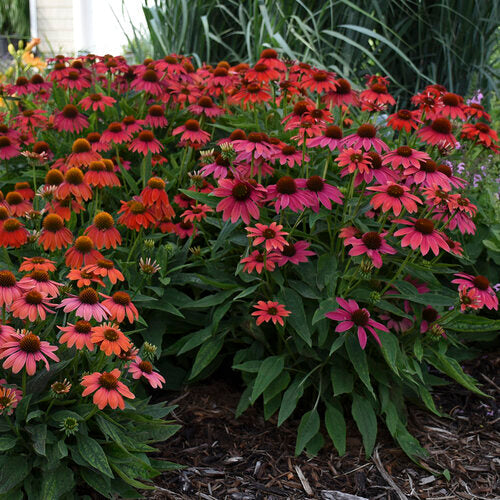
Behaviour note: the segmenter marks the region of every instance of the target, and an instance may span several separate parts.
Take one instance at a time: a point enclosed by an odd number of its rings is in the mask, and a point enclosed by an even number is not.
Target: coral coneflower
[[[208,205],[202,204],[198,204],[187,210],[181,215],[184,221],[191,222],[195,221],[199,222],[205,218],[206,218],[207,214],[214,211]]]
[[[78,288],[88,287],[92,285],[92,283],[96,283],[104,287],[105,283],[101,279],[101,278],[94,274],[89,272],[83,271],[82,269],[78,269],[74,268],[69,271],[67,278],[72,281],[76,281],[76,284]]]
[[[359,239],[355,237],[348,238],[346,242],[349,245],[353,245],[348,255],[357,256],[366,254],[371,260],[375,268],[381,268],[383,263],[381,254],[388,254],[393,255],[397,253],[397,250],[389,246],[384,239],[387,233],[379,233],[371,231],[363,234]]]
[[[42,230],[38,239],[39,244],[43,246],[44,250],[55,251],[53,250],[64,248],[70,245],[73,240],[73,234],[69,229],[65,227],[62,217],[56,214],[48,214],[44,219],[42,223]]]
[[[66,163],[69,168],[73,167],[88,166],[91,162],[96,161],[101,159],[100,154],[92,150],[91,144],[85,139],[79,138],[73,142],[72,149],[72,153],[67,157]]]
[[[277,263],[280,267],[290,262],[296,265],[303,262],[307,262],[310,256],[316,255],[314,251],[308,250],[310,244],[306,241],[298,241],[294,243],[288,242],[278,254],[279,255]]]
[[[430,159],[421,161],[418,166],[411,166],[405,169],[404,175],[408,176],[408,181],[417,185],[421,184],[427,187],[437,185],[447,191],[451,189],[450,183],[446,175],[439,171],[437,163]]]
[[[88,170],[84,176],[84,181],[91,186],[100,188],[120,186],[120,182],[118,178],[114,172],[108,170],[104,161],[92,161],[89,166]]]
[[[77,107],[71,104],[67,104],[60,112],[56,113],[54,120],[54,126],[59,132],[63,132],[62,131],[79,133],[83,131],[88,125],[88,121],[86,117],[78,111]]]
[[[463,288],[463,289],[459,291],[459,297],[460,307],[462,312],[466,311],[470,309],[479,309],[483,307],[483,305],[479,294],[476,289],[472,288],[468,289]]]
[[[411,166],[418,168],[420,167],[420,161],[430,160],[430,157],[427,153],[419,151],[407,146],[399,146],[396,150],[388,152],[382,158],[382,164],[385,165],[390,164],[396,170],[400,165],[405,169]]]
[[[93,327],[90,322],[83,320],[79,320],[74,324],[68,323],[66,327],[57,326],[63,333],[59,339],[59,343],[63,344],[67,344],[68,348],[72,348],[73,344],[78,351],[86,347],[92,352],[94,348],[94,345],[91,340],[91,336],[93,332]]]
[[[160,83],[160,78],[157,72],[152,69],[148,69],[131,82],[131,87],[138,91],[144,91],[154,96],[160,96],[163,91],[162,85]]]
[[[326,103],[329,106],[358,105],[358,98],[356,92],[352,88],[350,83],[345,79],[341,78],[336,80],[337,85],[335,89],[327,93],[322,97],[322,101]]]
[[[343,145],[347,147],[356,149],[360,148],[366,151],[370,150],[373,147],[379,154],[383,151],[389,150],[389,148],[385,142],[376,137],[377,131],[376,127],[371,124],[367,123],[361,125],[356,132],[347,136],[343,140]]]
[[[161,388],[165,382],[164,377],[159,373],[155,371],[153,366],[150,362],[146,360],[142,360],[138,355],[130,365],[128,369],[131,374],[133,379],[139,379],[142,377],[146,379],[153,388]]]
[[[411,217],[409,221],[401,219],[397,220],[393,220],[393,223],[403,224],[410,227],[400,229],[393,234],[396,236],[403,236],[401,243],[402,247],[410,246],[414,250],[418,248],[424,256],[431,250],[437,256],[441,248],[449,252],[449,247],[443,235],[435,229],[434,223],[431,220],[423,218],[417,219]]]
[[[9,247],[18,248],[25,244],[28,240],[29,232],[21,222],[14,218],[7,218],[3,223],[0,228],[0,247]]]
[[[248,182],[234,178],[235,179],[220,179],[218,183],[218,188],[213,189],[213,194],[217,197],[225,198],[217,204],[216,211],[218,212],[223,211],[223,221],[230,219],[233,224],[241,217],[245,224],[250,224],[250,217],[258,220],[260,216],[258,203],[262,198],[263,194],[263,190],[255,187],[254,185]]]
[[[372,319],[368,310],[364,308],[360,308],[356,301],[351,299],[347,300],[337,297],[336,300],[340,307],[335,311],[326,313],[325,316],[330,319],[339,322],[335,330],[338,333],[352,329],[356,330],[361,349],[365,349],[367,342],[367,335],[366,330],[371,333],[377,342],[381,345],[380,339],[375,329],[385,332],[389,332],[386,326]]]
[[[46,313],[55,313],[49,306],[53,306],[46,294],[33,289],[26,293],[15,299],[10,306],[11,311],[13,316],[22,319],[28,319],[33,322],[38,318],[45,321]]]
[[[163,148],[160,142],[157,140],[152,132],[148,130],[143,130],[145,131],[140,132],[137,137],[132,140],[130,144],[130,150],[139,152],[145,156],[150,152],[156,154],[160,152]]]
[[[211,97],[207,96],[201,96],[196,103],[191,104],[188,108],[189,111],[198,116],[203,115],[212,118],[225,114],[225,110],[216,105],[213,101]]]
[[[277,253],[273,252],[269,253],[265,256],[259,250],[255,250],[246,257],[241,259],[240,263],[244,264],[243,271],[246,272],[251,273],[255,270],[259,274],[261,274],[265,265],[266,270],[270,272],[274,270],[279,257]]]
[[[108,249],[112,247],[115,248],[120,244],[121,246],[122,238],[118,230],[114,226],[114,221],[112,216],[106,212],[100,212],[93,218],[93,224],[87,228],[84,233],[90,237],[98,249],[104,248]]]
[[[251,313],[252,316],[256,316],[256,324],[259,325],[265,322],[271,321],[275,324],[277,323],[284,327],[284,322],[283,318],[289,316],[292,312],[285,309],[284,305],[274,301],[258,301],[256,305],[252,306],[257,310]]]
[[[108,125],[107,129],[102,132],[101,140],[104,142],[119,144],[130,141],[132,135],[126,129],[124,125],[120,122],[113,122]]]
[[[32,205],[29,201],[25,200],[23,196],[18,191],[12,191],[6,194],[5,201],[8,206],[11,215],[18,217],[23,216],[32,209]]]
[[[176,135],[181,134],[181,141],[186,141],[192,143],[200,144],[204,144],[209,141],[210,137],[210,133],[201,130],[198,120],[190,119],[185,122],[185,124],[176,128],[172,131],[172,135]]]
[[[276,80],[280,78],[280,73],[271,67],[264,63],[257,63],[254,67],[249,69],[245,74],[245,79],[249,82],[255,81],[259,83],[267,83],[272,80]]]
[[[342,145],[343,137],[343,133],[341,128],[336,125],[329,125],[324,131],[322,135],[315,137],[310,138],[306,140],[307,147],[328,147],[332,152],[336,149],[340,149]]]
[[[102,254],[94,248],[94,242],[90,237],[82,235],[76,239],[73,246],[66,251],[65,256],[65,262],[68,267],[75,268],[80,268],[84,265],[94,264],[99,259],[103,258]]]
[[[369,89],[362,91],[359,97],[362,101],[367,104],[374,105],[379,107],[389,105],[395,105],[396,101],[388,91],[387,87],[385,84],[377,82],[372,84]]]
[[[166,185],[165,181],[159,177],[153,177],[148,180],[146,187],[141,191],[140,195],[144,203],[147,207],[152,208],[159,217],[173,217],[175,213],[169,201],[169,199],[165,189]]]
[[[498,298],[489,281],[485,276],[479,275],[475,276],[464,273],[455,273],[456,278],[451,282],[459,285],[459,291],[472,289],[477,293],[481,306],[485,306],[489,309],[498,309]]]
[[[274,160],[278,160],[281,165],[288,165],[289,167],[293,167],[296,164],[300,166],[302,164],[302,160],[309,163],[309,156],[296,149],[294,145],[283,145],[277,152],[274,157]]]
[[[101,93],[94,93],[96,94],[91,94],[83,98],[79,103],[82,109],[86,111],[87,110],[92,109],[93,112],[98,111],[104,112],[106,107],[113,107],[116,101],[114,98],[105,95]]]
[[[306,207],[310,207],[315,203],[307,192],[300,190],[296,180],[289,176],[283,176],[278,180],[276,184],[267,187],[267,201],[276,200],[274,204],[275,210],[277,212],[288,207],[294,212],[302,211]]]
[[[105,299],[102,304],[110,311],[110,319],[115,320],[119,323],[123,322],[126,316],[130,324],[139,318],[138,310],[132,302],[129,294],[125,292],[119,291],[110,296],[102,294]]]
[[[296,179],[297,186],[306,190],[306,192],[310,193],[310,198],[312,201],[311,207],[313,211],[318,212],[321,204],[331,211],[332,207],[331,202],[342,204],[342,200],[343,196],[339,189],[336,187],[326,183],[324,179],[317,175],[313,175],[307,179]]]
[[[102,259],[98,259],[96,263],[88,265],[83,268],[83,271],[93,274],[100,277],[107,277],[113,285],[120,281],[124,281],[125,279],[123,275],[114,265],[113,261],[104,258]]]
[[[141,132],[143,128],[144,122],[144,120],[139,120],[134,117],[135,116],[130,115],[123,118],[122,122],[126,129],[128,133],[135,134]]]
[[[266,84],[259,84],[256,82],[251,82],[244,86],[237,92],[231,98],[236,102],[240,103],[240,105],[245,106],[249,103],[254,104],[259,103],[263,103],[271,100],[271,94],[268,92],[269,88]]]
[[[249,238],[254,238],[253,242],[253,246],[256,246],[262,243],[265,243],[265,248],[267,252],[271,252],[273,250],[282,250],[287,243],[284,237],[289,233],[282,231],[283,226],[274,222],[268,225],[257,223],[255,227],[247,227],[246,230]]]
[[[22,391],[14,388],[9,387],[5,387],[6,379],[0,379],[0,415],[12,415],[15,409],[18,405],[22,398]]]
[[[13,273],[7,270],[0,270],[0,306],[10,306],[14,300],[21,296],[23,292],[18,285],[15,277]]]
[[[364,173],[368,173],[371,163],[371,159],[368,153],[364,152],[360,149],[346,148],[339,155],[335,161],[342,167],[346,167],[341,172],[342,177],[348,174],[351,174],[355,172]]]
[[[114,369],[110,372],[95,372],[90,375],[83,376],[81,385],[85,387],[82,396],[86,396],[93,393],[93,402],[101,411],[108,405],[113,409],[119,408],[123,410],[125,406],[123,398],[134,399],[134,395],[127,387],[127,386],[118,380],[121,374],[118,369]]]
[[[335,91],[339,85],[335,78],[335,74],[327,71],[321,70],[313,70],[309,75],[302,80],[301,84],[301,88],[304,89],[319,93]]]
[[[113,354],[119,355],[123,352],[129,350],[132,346],[130,341],[119,328],[118,326],[112,323],[105,323],[102,325],[94,327],[91,337],[91,341],[101,349],[107,356],[111,356]]]
[[[417,134],[423,142],[432,145],[443,147],[455,148],[457,142],[452,132],[452,126],[450,121],[446,118],[437,118],[428,126],[424,127],[417,132]]]
[[[112,147],[110,143],[102,141],[102,137],[100,133],[96,132],[90,132],[86,137],[86,139],[90,144],[93,151],[98,152],[109,151]]]
[[[57,187],[56,196],[60,199],[64,199],[70,195],[72,195],[79,200],[87,201],[92,198],[92,190],[89,185],[85,182],[83,173],[78,167],[73,167],[67,171],[64,177],[64,181]]]
[[[412,194],[409,187],[391,182],[381,186],[374,186],[366,188],[371,191],[378,192],[370,200],[370,204],[376,209],[382,208],[384,213],[391,209],[397,217],[401,212],[403,207],[410,213],[414,213],[418,210],[417,203],[422,204],[422,201],[417,196]]]
[[[417,110],[412,111],[404,109],[402,109],[389,116],[387,120],[388,125],[394,129],[399,131],[404,130],[409,134],[413,129],[417,130],[419,126],[422,122],[419,120],[420,112]]]
[[[63,308],[64,312],[67,313],[74,311],[77,317],[82,317],[85,321],[89,321],[93,318],[100,323],[109,317],[110,312],[104,304],[99,302],[99,294],[92,288],[86,288],[81,290],[78,296],[72,295],[70,297],[63,299],[57,307],[59,308]]]
[[[165,116],[163,107],[160,105],[152,105],[149,109],[144,122],[147,126],[155,128],[162,128],[168,126],[168,121]]]
[[[118,222],[133,230],[138,231],[142,228],[146,229],[150,226],[156,224],[156,219],[151,209],[144,204],[141,197],[135,196],[133,199],[127,202],[121,201],[122,205],[118,213],[123,214],[119,217]]]
[[[56,267],[55,265],[55,261],[50,260],[43,257],[36,256],[31,258],[23,257],[23,261],[19,269],[20,272],[24,272],[41,271],[50,272],[55,271]]]
[[[49,297],[57,297],[59,294],[59,288],[63,284],[51,280],[49,275],[46,271],[40,270],[36,270],[25,276],[18,282],[18,286],[25,292],[33,290],[33,289],[39,292],[44,293]]]
[[[18,192],[22,195],[25,200],[33,200],[35,193],[28,182],[17,182],[14,187],[14,190]]]
[[[472,140],[477,140],[481,144],[489,148],[494,142],[498,142],[499,139],[496,131],[486,124],[481,122],[473,124],[469,123],[464,124],[461,133],[462,137]]]
[[[49,344],[49,342],[40,340],[38,336],[27,330],[22,330],[12,334],[11,339],[2,345],[2,350],[0,354],[0,359],[6,358],[2,366],[5,370],[11,368],[14,374],[18,373],[24,368],[26,368],[26,373],[31,376],[36,373],[36,363],[39,361],[44,361],[46,370],[49,371],[50,367],[47,357],[58,363],[59,359],[54,353],[58,348]]]

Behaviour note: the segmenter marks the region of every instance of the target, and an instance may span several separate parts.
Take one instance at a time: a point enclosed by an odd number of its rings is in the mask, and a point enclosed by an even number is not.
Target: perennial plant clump
[[[490,218],[492,202],[464,173],[482,161],[490,170],[497,168],[498,138],[483,107],[433,84],[412,98],[412,109],[397,109],[387,76],[371,75],[362,90],[336,75],[301,62],[282,60],[273,49],[264,49],[259,63],[194,67],[189,58],[176,54],[130,66],[123,57],[86,55],[76,59],[59,56],[49,61],[48,72],[24,76],[1,88],[3,103],[0,127],[1,189],[0,198],[0,345],[1,493],[13,498],[56,498],[76,488],[89,487],[106,496],[133,496],[135,488],[153,487],[147,481],[174,464],[148,457],[153,442],[167,439],[178,427],[163,419],[172,409],[150,401],[148,387],[159,389],[206,377],[222,365],[240,374],[245,387],[237,414],[261,398],[266,419],[276,416],[279,426],[295,412],[300,418],[295,452],[315,453],[325,444],[325,430],[340,454],[346,450],[346,415],[353,415],[368,455],[373,451],[380,419],[407,454],[415,458],[425,452],[406,429],[405,401],[411,400],[438,414],[430,390],[450,377],[480,395],[476,382],[459,367],[471,341],[492,341],[500,326],[496,318],[500,231]]]

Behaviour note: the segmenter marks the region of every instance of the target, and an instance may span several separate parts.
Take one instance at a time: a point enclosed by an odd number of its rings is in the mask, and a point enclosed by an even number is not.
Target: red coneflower
[[[192,222],[186,221],[184,220],[174,225],[174,230],[177,235],[182,239],[184,239],[192,236],[192,235],[197,233],[197,231],[195,227]]]
[[[339,189],[336,187],[326,183],[324,179],[317,175],[313,175],[307,179],[296,179],[296,183],[298,187],[303,189],[310,194],[310,198],[312,201],[311,207],[313,211],[318,212],[321,204],[329,210],[333,209],[332,208],[331,200],[335,203],[342,204],[342,200],[343,196]]]
[[[363,91],[360,95],[360,99],[368,104],[372,104],[378,106],[395,105],[396,101],[388,91],[386,84],[376,82],[372,84],[369,89]]]
[[[143,91],[150,94],[154,96],[159,96],[163,93],[163,89],[160,83],[160,78],[157,72],[152,69],[148,69],[134,79],[131,83],[131,87],[138,91]]]
[[[182,74],[186,74],[186,68],[182,65],[180,60],[180,56],[172,54],[166,56],[162,59],[157,61],[154,63],[157,70],[165,72],[169,75]]]
[[[301,88],[304,89],[319,93],[326,92],[331,92],[337,90],[338,84],[335,78],[335,74],[327,71],[321,70],[312,70],[309,75],[304,78],[301,83]]]
[[[88,125],[88,121],[86,117],[78,111],[77,107],[71,104],[68,104],[59,112],[55,114],[54,121],[54,126],[58,132],[65,131],[79,133],[83,131]]]
[[[316,137],[308,138],[306,141],[307,147],[328,147],[332,152],[336,149],[340,149],[342,145],[343,135],[342,129],[336,125],[330,125],[324,130],[322,135]]]
[[[0,270],[0,306],[10,306],[14,300],[21,296],[23,292],[18,285],[15,277],[13,273],[7,270]]]
[[[110,311],[110,319],[115,320],[119,323],[122,323],[126,317],[131,324],[140,317],[138,311],[132,302],[129,294],[125,292],[119,291],[110,296],[101,294],[105,299],[102,304]]]
[[[94,249],[94,244],[91,238],[87,236],[80,236],[75,241],[73,246],[66,251],[65,256],[65,262],[68,267],[75,268],[80,268],[84,265],[93,264],[99,259],[103,258],[102,254],[99,251]]]
[[[20,113],[14,118],[14,122],[21,128],[43,128],[46,124],[48,119],[45,115],[46,112],[44,110],[36,109],[27,109]]]
[[[452,126],[450,121],[446,118],[437,118],[428,126],[424,127],[417,132],[417,134],[425,143],[442,147],[446,147],[455,148],[457,142],[452,132]]]
[[[140,195],[144,203],[148,208],[152,208],[155,213],[160,217],[173,217],[175,214],[165,190],[166,184],[164,180],[159,177],[151,177],[148,181],[146,187],[141,191]]]
[[[489,147],[495,142],[499,140],[497,132],[487,125],[487,124],[480,122],[474,124],[470,123],[464,124],[462,129],[461,136],[468,139],[473,140],[478,140],[479,143]]]
[[[185,222],[193,222],[195,221],[199,222],[205,218],[206,218],[207,214],[214,211],[208,205],[202,204],[197,204],[192,207],[184,212],[183,212],[181,216]]]
[[[402,109],[389,116],[387,120],[388,125],[395,130],[405,130],[409,134],[413,129],[417,130],[419,126],[422,122],[419,118],[421,113],[417,110],[412,111],[404,109]]]
[[[22,195],[25,200],[31,200],[35,197],[35,193],[28,182],[17,182],[16,184],[15,182],[14,190],[18,192]]]
[[[393,220],[393,223],[402,224],[410,227],[397,230],[394,234],[396,236],[403,236],[401,243],[402,247],[410,246],[414,250],[418,248],[424,256],[431,250],[437,257],[440,248],[449,251],[449,247],[443,235],[435,229],[435,225],[431,220],[423,218],[417,219],[411,217],[409,221],[401,219]]]
[[[396,170],[400,165],[405,169],[411,166],[418,168],[420,167],[420,161],[430,160],[430,157],[427,153],[416,150],[408,146],[399,146],[396,150],[388,152],[382,158],[382,165],[390,164]]]
[[[106,212],[100,212],[94,217],[92,225],[87,228],[84,233],[92,239],[98,249],[104,248],[108,249],[112,247],[115,248],[119,245],[121,245],[122,238],[119,232],[114,226],[114,221],[112,216]]]
[[[135,152],[139,152],[145,156],[150,152],[156,154],[160,152],[163,148],[160,142],[157,140],[152,132],[148,130],[143,130],[145,131],[140,132],[138,136],[131,141],[130,146],[130,150]]]
[[[94,351],[94,345],[91,340],[91,336],[93,332],[93,328],[90,322],[83,320],[79,320],[74,324],[68,323],[66,327],[57,326],[63,333],[59,339],[59,343],[66,344],[69,349],[74,345],[77,350],[81,350],[86,346],[90,351]]]
[[[105,323],[102,325],[94,327],[91,337],[91,342],[99,347],[107,356],[111,356],[113,354],[119,355],[123,352],[127,352],[132,346],[130,341],[118,327],[119,326],[112,323]]]
[[[145,124],[150,127],[157,128],[162,128],[167,126],[168,124],[167,118],[165,116],[163,107],[160,105],[152,105],[148,110],[145,120]]]
[[[56,194],[57,198],[64,199],[71,195],[72,195],[78,200],[82,200],[87,201],[92,198],[92,190],[89,185],[85,181],[83,172],[77,167],[73,167],[67,171],[64,177],[64,181],[57,187]]]
[[[342,144],[347,147],[357,148],[361,148],[367,151],[373,147],[378,153],[389,150],[389,148],[385,142],[376,137],[377,129],[371,124],[367,123],[361,125],[356,132],[345,137]]]
[[[327,93],[322,97],[322,101],[329,106],[358,105],[358,98],[355,92],[352,88],[350,83],[345,79],[341,78],[336,80],[337,85],[335,89]]]
[[[306,191],[300,190],[296,180],[289,176],[283,176],[278,180],[276,184],[267,186],[267,196],[266,201],[276,200],[274,206],[277,213],[288,206],[293,212],[298,212],[304,210],[304,207],[309,207],[315,204],[315,202]]]
[[[134,399],[134,394],[127,388],[128,387],[117,379],[122,375],[118,369],[114,369],[110,372],[95,372],[90,375],[83,376],[81,385],[85,387],[82,396],[84,397],[94,392],[93,401],[101,411],[108,405],[113,409],[119,408],[123,410],[125,406],[123,398]]]
[[[258,63],[262,63],[279,71],[285,71],[287,67],[285,63],[279,59],[277,51],[271,48],[267,48],[262,51]]]
[[[194,114],[199,116],[204,115],[210,118],[214,118],[224,114],[225,110],[214,104],[212,98],[208,96],[201,96],[196,103],[191,104],[187,109]]]
[[[370,198],[370,203],[376,210],[381,208],[384,213],[391,209],[397,217],[401,212],[403,207],[410,213],[414,213],[418,210],[417,203],[422,204],[422,201],[417,196],[410,193],[410,188],[406,186],[397,184],[389,181],[387,184],[380,186],[375,186],[369,187],[366,189],[379,193]]]
[[[491,286],[489,281],[485,276],[479,275],[475,276],[465,273],[456,273],[457,278],[451,282],[459,285],[459,291],[473,289],[479,297],[481,307],[485,306],[489,309],[498,309],[498,299],[495,292]]]
[[[435,114],[439,117],[448,117],[452,119],[457,119],[466,120],[466,116],[464,110],[463,97],[453,93],[448,92],[444,94],[438,98],[438,106],[435,110]]]
[[[58,82],[60,86],[65,89],[73,89],[79,91],[91,87],[91,81],[84,72],[79,71],[75,69],[69,69],[65,76]]]
[[[79,104],[83,110],[87,110],[92,109],[94,112],[100,110],[98,111],[104,112],[106,107],[112,107],[117,101],[113,98],[100,93],[91,94],[83,98],[79,103]]]
[[[7,218],[3,223],[0,228],[0,247],[9,247],[18,248],[25,244],[28,240],[29,232],[21,222],[14,218]]]
[[[19,155],[20,153],[20,149],[19,145],[10,138],[4,135],[0,135],[0,159],[7,160]]]
[[[277,80],[281,77],[280,73],[271,67],[264,63],[257,63],[253,68],[249,68],[245,74],[245,79],[249,82],[255,81],[259,83],[266,83],[272,80]]]
[[[44,250],[55,251],[53,250],[64,248],[70,245],[73,240],[73,234],[66,226],[65,228],[63,218],[56,214],[49,214],[44,219],[42,223],[42,230],[38,239],[39,244],[43,245]]]
[[[105,285],[103,281],[99,277],[92,273],[86,272],[81,269],[75,269],[70,270],[67,276],[68,279],[72,281],[77,281],[76,286],[79,288],[88,287],[92,285],[92,283],[96,283],[104,287]]]
[[[100,152],[109,151],[112,147],[110,143],[102,141],[102,137],[100,133],[96,132],[91,132],[86,136],[86,140],[90,143],[92,150],[96,152]]]
[[[284,322],[283,318],[289,316],[291,313],[291,311],[286,310],[283,305],[277,302],[273,301],[258,301],[256,305],[252,306],[257,310],[250,314],[257,317],[256,324],[259,325],[265,322],[271,321],[275,324],[277,323],[284,327]]]
[[[232,96],[233,100],[243,106],[245,106],[249,103],[253,104],[260,103],[264,103],[271,100],[271,95],[268,91],[269,89],[267,85],[263,84],[261,85],[255,82],[252,82],[246,85],[245,85],[237,92]]]
[[[64,308],[63,310],[67,313],[75,311],[76,316],[81,317],[86,321],[90,321],[93,317],[96,321],[101,322],[109,317],[110,312],[104,304],[99,303],[99,297],[96,291],[92,288],[86,288],[81,290],[78,296],[72,295],[70,297],[63,299],[57,308]]]
[[[143,202],[142,198],[138,196],[134,196],[133,199],[127,202],[121,200],[122,205],[118,213],[123,213],[118,219],[118,223],[125,225],[127,228],[138,231],[142,228],[146,229],[150,226],[155,224],[156,220],[155,216],[150,208],[147,207]]]
[[[85,139],[79,138],[73,142],[72,148],[72,152],[67,158],[66,163],[69,168],[74,167],[86,166],[91,164],[91,162],[96,161],[101,159],[101,155],[98,153],[92,150],[91,144]]]
[[[491,117],[489,113],[486,112],[484,107],[480,104],[476,103],[471,103],[464,107],[465,114],[471,117],[477,117],[475,118],[480,119],[484,118],[487,121],[491,121]]]
[[[368,153],[364,152],[360,149],[346,148],[339,155],[335,160],[341,167],[346,167],[341,172],[341,176],[343,177],[348,174],[351,174],[355,172],[364,173],[368,173],[371,163],[371,158]]]
[[[8,206],[9,211],[11,215],[20,217],[24,215],[32,209],[32,205],[29,201],[25,200],[23,196],[19,192],[15,191],[12,191],[6,194],[5,201]]]
[[[104,258],[102,259],[98,259],[96,263],[88,265],[83,268],[83,271],[87,272],[100,277],[107,277],[113,285],[120,281],[124,281],[125,279],[123,275],[114,265],[113,261]]]
[[[225,198],[219,202],[216,208],[217,212],[223,211],[223,221],[230,219],[233,224],[241,217],[245,224],[249,224],[251,218],[258,220],[260,216],[258,205],[263,196],[264,190],[246,181],[234,178],[235,179],[220,179],[218,182],[218,187],[213,190],[213,196]]]
[[[130,141],[131,139],[131,134],[126,129],[124,125],[120,122],[113,122],[108,125],[107,129],[102,132],[101,140],[104,142],[119,144]]]
[[[181,137],[181,141],[188,141],[192,143],[200,144],[204,144],[209,141],[210,137],[210,133],[201,130],[200,125],[198,121],[193,119],[188,119],[184,125],[178,127],[173,130],[172,135],[177,135],[182,133]]]
[[[279,258],[278,254],[274,252],[268,253],[265,257],[259,250],[255,250],[249,254],[251,255],[241,259],[240,263],[244,264],[243,271],[245,272],[252,273],[255,269],[258,274],[261,274],[264,269],[264,264],[267,271],[272,272],[275,268],[277,262]]]
[[[3,344],[0,354],[0,359],[6,358],[2,366],[6,369],[12,368],[12,372],[17,375],[25,366],[27,375],[33,376],[36,372],[36,363],[39,361],[44,361],[46,370],[49,371],[50,367],[47,357],[58,363],[59,359],[54,353],[58,348],[49,344],[49,342],[40,340],[38,336],[27,330],[19,330],[11,335],[11,339]]]

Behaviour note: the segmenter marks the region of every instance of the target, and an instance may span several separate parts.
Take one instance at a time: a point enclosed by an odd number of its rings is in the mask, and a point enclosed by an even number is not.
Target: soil
[[[466,365],[466,370],[482,383],[482,389],[492,399],[480,398],[455,384],[439,388],[434,394],[436,405],[447,417],[439,418],[417,407],[409,407],[409,430],[430,453],[423,467],[415,464],[400,450],[387,432],[380,431],[377,448],[370,459],[365,458],[360,436],[351,422],[348,427],[347,453],[340,458],[332,445],[327,445],[316,457],[294,456],[295,437],[298,422],[290,420],[277,429],[275,420],[264,421],[260,408],[251,408],[236,420],[234,414],[241,392],[223,379],[187,388],[170,403],[179,403],[173,417],[183,426],[176,436],[160,446],[162,458],[184,465],[183,470],[164,473],[156,480],[157,488],[148,498],[180,500],[189,499],[271,500],[312,498],[325,500],[396,499],[414,498],[435,500],[460,499],[499,499],[500,437],[499,431],[500,413],[497,403],[500,392],[499,353],[485,356]]]

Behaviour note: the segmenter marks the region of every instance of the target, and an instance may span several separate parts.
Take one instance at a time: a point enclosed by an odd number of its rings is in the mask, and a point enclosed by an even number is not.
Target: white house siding
[[[32,35],[41,39],[40,50],[47,56],[59,54],[73,54],[75,49],[74,42],[74,19],[73,14],[74,8],[72,0],[36,0],[36,23],[37,33]]]

